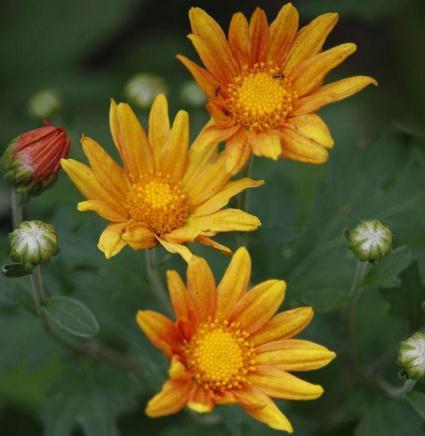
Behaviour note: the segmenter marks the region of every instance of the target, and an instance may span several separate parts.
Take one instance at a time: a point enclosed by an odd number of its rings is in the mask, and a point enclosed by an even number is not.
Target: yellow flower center
[[[193,373],[196,382],[206,389],[211,389],[215,391],[222,391],[241,387],[243,383],[247,382],[246,375],[251,371],[255,370],[255,362],[254,358],[255,352],[253,345],[247,341],[248,333],[239,329],[238,323],[232,323],[216,321],[202,324],[193,338],[185,347],[185,354],[188,367]]]
[[[158,175],[145,174],[141,176],[137,182],[133,184],[131,189],[127,197],[127,205],[131,218],[135,221],[145,224],[151,231],[160,236],[169,232],[185,224],[190,212],[189,204],[186,197],[179,184],[173,183],[170,176],[159,173]]]
[[[292,87],[291,81],[281,73],[279,69],[270,64],[261,63],[255,65],[250,69],[245,65],[241,74],[228,87],[228,97],[227,101],[229,110],[236,123],[245,126],[248,130],[262,131],[278,127],[284,123],[288,114],[293,110],[293,103],[297,96]]]

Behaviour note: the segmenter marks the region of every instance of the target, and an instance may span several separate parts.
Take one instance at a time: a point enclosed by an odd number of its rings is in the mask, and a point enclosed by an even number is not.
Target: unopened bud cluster
[[[36,265],[49,263],[52,257],[56,255],[59,251],[58,241],[56,232],[53,226],[41,221],[36,220],[34,221],[24,221],[9,235],[10,245],[10,255],[13,260],[22,264],[29,268]]]
[[[363,220],[352,230],[346,232],[346,238],[348,246],[355,254],[360,261],[367,261],[372,262],[390,254],[392,249],[392,233],[390,229],[379,221],[377,220]]]

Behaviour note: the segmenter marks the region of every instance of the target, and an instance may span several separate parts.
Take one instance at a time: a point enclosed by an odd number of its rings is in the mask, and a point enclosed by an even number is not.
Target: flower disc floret
[[[250,335],[245,331],[241,330],[237,322],[229,323],[227,320],[222,323],[216,321],[202,324],[193,338],[185,347],[185,353],[189,369],[194,373],[194,377],[197,383],[204,388],[218,392],[230,389],[239,388],[247,381],[246,377],[249,372],[255,370],[255,351],[254,347],[246,338]]]
[[[156,234],[162,235],[171,231],[185,224],[190,212],[190,210],[186,195],[178,184],[173,183],[170,176],[159,173],[158,175],[142,175],[137,182],[132,185],[127,197],[127,205],[131,217],[137,222],[143,223],[152,231]]]

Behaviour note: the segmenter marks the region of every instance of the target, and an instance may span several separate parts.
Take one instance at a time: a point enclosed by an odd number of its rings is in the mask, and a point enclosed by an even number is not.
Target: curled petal
[[[235,396],[245,411],[251,416],[257,420],[266,424],[273,429],[280,430],[292,433],[293,429],[291,423],[270,398],[270,397],[259,390],[252,387],[246,387],[239,391],[235,392]]]
[[[127,225],[126,223],[120,223],[116,224],[112,224],[108,225],[102,233],[99,239],[98,247],[104,254],[107,259],[111,258],[117,254],[125,247],[126,243],[122,238],[122,233]]]
[[[189,263],[193,256],[189,249],[184,245],[165,240],[156,236],[156,238],[165,249],[170,252],[173,253],[181,255],[184,260],[188,263]]]
[[[187,407],[199,413],[207,413],[212,411],[215,405],[213,399],[211,392],[207,391],[201,387],[193,386],[191,393],[190,391]]]
[[[327,148],[332,148],[334,144],[333,139],[326,124],[318,115],[314,114],[307,114],[298,116],[289,120],[288,119],[288,123],[298,134]]]
[[[132,224],[127,227],[125,231],[122,235],[122,239],[132,248],[136,250],[152,248],[156,246],[157,242],[153,233],[142,224]]]
[[[261,156],[276,160],[278,159],[282,151],[281,146],[280,134],[276,131],[271,131],[269,132],[249,135],[249,142],[252,148],[253,153],[258,156]]]
[[[188,398],[190,387],[190,383],[183,381],[183,382],[172,380],[168,380],[163,386],[162,390],[150,400],[146,408],[146,414],[152,418],[164,416],[177,413],[186,405]]]
[[[201,235],[196,238],[196,241],[204,245],[211,247],[220,251],[224,254],[228,255],[232,255],[232,250],[226,246],[223,245],[206,236],[202,235]]]

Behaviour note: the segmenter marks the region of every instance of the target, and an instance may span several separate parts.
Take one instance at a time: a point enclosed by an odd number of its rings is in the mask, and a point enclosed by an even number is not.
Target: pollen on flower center
[[[228,104],[230,112],[236,122],[243,125],[250,130],[261,131],[280,126],[285,121],[288,114],[293,108],[293,102],[297,95],[292,88],[291,81],[280,72],[278,68],[264,63],[259,64],[255,64],[253,68],[244,67],[241,75],[236,78],[228,87]]]
[[[202,324],[193,338],[185,347],[185,353],[189,369],[193,372],[195,380],[197,383],[207,389],[212,389],[216,391],[223,391],[227,389],[234,389],[242,386],[246,381],[246,375],[251,371],[255,370],[255,362],[254,358],[255,352],[253,345],[247,341],[248,333],[240,330],[237,323],[230,324],[226,321],[222,323],[215,321],[208,323]]]
[[[157,235],[163,235],[185,224],[190,211],[186,195],[178,184],[173,183],[170,176],[159,173],[158,175],[146,174],[140,176],[136,183],[134,183],[127,197],[127,205],[131,218],[136,221],[144,224]]]

